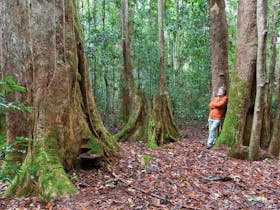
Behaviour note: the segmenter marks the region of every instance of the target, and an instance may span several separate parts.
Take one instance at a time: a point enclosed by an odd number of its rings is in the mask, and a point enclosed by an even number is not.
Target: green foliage
[[[32,108],[27,106],[26,105],[24,102],[16,103],[18,102],[5,102],[5,98],[4,97],[5,93],[13,92],[14,91],[25,92],[25,88],[23,86],[17,85],[15,81],[12,76],[8,76],[3,79],[5,80],[0,80],[0,109],[2,108],[18,110],[24,110],[30,112],[32,111]]]
[[[10,144],[6,144],[5,135],[5,128],[3,120],[4,116],[4,109],[24,111],[32,112],[32,108],[27,106],[24,102],[5,102],[5,94],[17,91],[22,93],[27,90],[23,87],[18,85],[12,76],[8,76],[3,79],[5,80],[0,80],[0,110],[1,114],[0,141],[0,161],[3,161],[3,169],[0,173],[0,181],[10,180],[12,174],[20,174],[21,172],[20,165],[21,167],[21,161],[14,161],[15,159],[19,159],[22,155],[26,154],[27,148],[30,143],[31,139],[23,137],[18,137]]]
[[[151,159],[151,156],[146,154],[142,156],[141,163],[141,167],[147,169],[148,169]]]
[[[0,135],[0,147],[6,146],[5,145],[6,141],[5,136],[6,135]]]
[[[14,162],[14,158],[15,159],[19,156],[25,155],[27,153],[27,149],[29,145],[33,142],[33,139],[22,137],[17,137],[11,144],[7,144],[3,143],[1,147],[0,148],[0,161],[3,161],[4,168],[5,169],[0,171],[0,182],[9,181],[11,181],[11,177],[10,174],[12,174],[19,175],[22,171],[21,167],[21,162],[18,161]],[[9,156],[13,158],[12,159],[8,158],[5,158]],[[4,139],[3,136],[3,141],[4,143]]]
[[[98,155],[103,154],[103,146],[99,143],[97,139],[93,137],[91,137],[89,142],[86,146],[91,149],[89,152],[91,154],[96,154]]]
[[[146,146],[149,148],[157,148],[158,146],[156,140],[155,132],[153,132],[150,139],[148,139],[148,142]],[[148,133],[151,133],[149,130],[154,130],[155,124],[156,123],[152,120],[150,120],[148,125]]]
[[[229,102],[226,117],[224,122],[222,131],[217,140],[216,144],[226,144],[230,146],[232,146],[236,141],[236,132],[241,129],[240,128],[241,123],[240,122],[239,110],[242,103],[241,99],[245,98],[240,96],[244,95],[244,93],[246,86],[246,82],[241,80],[238,76],[236,71],[234,71],[232,75],[232,83],[229,94]]]
[[[198,120],[205,119],[208,113],[208,109],[207,105],[210,99],[211,61],[211,55],[209,25],[209,9],[207,1],[166,1],[165,8],[165,57],[168,81],[168,88],[171,98],[175,119],[182,121],[189,120]],[[115,110],[118,110],[119,103],[120,69],[123,65],[122,52],[120,3],[117,1],[106,1],[105,8],[102,1],[90,2],[84,0],[80,2],[80,12],[85,39],[86,52],[97,105],[100,112],[107,121],[111,113],[106,112],[107,103],[114,104]],[[129,19],[132,27],[130,37],[131,52],[135,83],[144,93],[150,102],[159,87],[158,35],[157,16],[157,2],[144,0],[129,2]]]
[[[235,56],[236,40],[237,26],[236,28],[237,22],[237,13],[238,1],[233,0],[230,0],[226,1],[226,8],[228,31],[228,62],[229,70],[233,70],[234,66]]]
[[[144,155],[143,157],[146,163],[149,163],[151,160],[151,156],[147,155]]]
[[[208,103],[210,98],[211,64],[211,59],[210,36],[208,24],[209,19],[207,2],[203,1],[198,1],[194,3],[173,3],[167,9],[168,16],[167,21],[167,26],[171,44],[168,54],[172,55],[175,46],[177,50],[177,59],[169,60],[167,75],[169,79],[168,88],[171,98],[175,119],[182,121],[201,120],[206,118],[208,114]],[[176,66],[174,63],[176,61]]]

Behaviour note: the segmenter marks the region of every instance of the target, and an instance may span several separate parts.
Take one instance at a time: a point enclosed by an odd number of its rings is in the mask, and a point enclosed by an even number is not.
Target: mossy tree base
[[[8,46],[4,49],[7,65],[4,74],[21,75],[20,80],[27,81],[26,93],[22,94],[23,99],[29,101],[33,109],[33,113],[25,113],[27,119],[15,114],[7,123],[7,132],[13,134],[7,136],[8,142],[13,142],[16,136],[28,137],[33,139],[28,148],[28,153],[22,164],[20,172],[15,177],[6,192],[6,196],[22,196],[37,195],[47,202],[60,197],[77,193],[77,189],[68,177],[64,169],[69,170],[74,167],[80,154],[80,147],[84,145],[84,140],[88,140],[90,153],[99,154],[106,162],[114,154],[119,145],[106,129],[98,112],[91,90],[87,65],[84,49],[83,37],[75,0],[69,1],[58,1],[47,4],[34,3],[31,10],[28,2],[20,1],[15,6],[13,2],[5,4],[5,19],[10,21],[5,23],[5,37],[10,38],[10,34],[14,34],[14,43],[10,39],[4,40],[8,44],[12,43],[17,49]],[[17,126],[10,126],[12,121],[25,126],[19,132]],[[20,19],[13,15],[17,10],[23,15]],[[10,59],[10,53],[23,60]],[[34,62],[27,62],[32,60],[36,58]],[[37,27],[29,27],[35,25]]]
[[[50,136],[50,135],[43,140],[35,142],[28,154],[26,158],[21,167],[21,173],[17,175],[13,180],[12,183],[6,191],[5,194],[7,196],[28,196],[35,195],[40,197],[44,201],[48,202],[60,197],[74,194],[78,192],[77,188],[73,184],[66,174],[58,156],[58,151],[57,140],[55,136]]]
[[[132,99],[132,105],[133,109],[131,109],[131,113],[129,117],[128,121],[122,129],[114,136],[117,141],[123,141],[121,142],[128,141],[135,141],[144,140],[145,138],[145,129],[147,126],[148,119],[147,114],[147,108],[145,98],[139,94],[134,94],[133,98]]]
[[[179,132],[174,120],[173,115],[171,109],[171,105],[168,93],[166,92],[159,92],[154,96],[153,103],[153,107],[150,120],[149,119],[148,132],[148,145],[152,146],[156,144],[156,145],[160,146],[167,143],[171,142],[175,142],[179,136]]]

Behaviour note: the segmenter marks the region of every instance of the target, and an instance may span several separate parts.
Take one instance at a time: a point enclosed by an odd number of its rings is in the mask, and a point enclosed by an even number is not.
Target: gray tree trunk
[[[257,0],[257,21],[258,41],[257,64],[257,73],[256,71],[257,79],[257,84],[255,104],[253,121],[249,149],[249,160],[258,160],[260,157],[260,149],[261,133],[262,129],[264,108],[265,104],[264,103],[265,99],[266,71],[266,46],[267,24],[267,0]]]
[[[210,0],[210,30],[211,34],[212,56],[212,97],[216,94],[219,87],[223,86],[228,88],[229,84],[228,56],[228,38],[227,25],[225,7],[225,0]]]
[[[159,50],[159,59],[160,81],[160,87],[159,91],[153,98],[153,104],[152,111],[149,122],[148,127],[148,141],[149,141],[148,145],[152,147],[158,145],[162,145],[169,142],[176,141],[179,136],[179,132],[175,123],[171,109],[171,105],[168,92],[167,93],[166,82],[167,78],[166,77],[164,57],[165,56],[164,43],[164,20],[163,22],[164,14],[163,16],[164,10],[164,0],[157,0],[158,16],[158,34],[159,40],[158,44]]]
[[[268,80],[268,84],[266,90],[266,101],[265,99],[266,105],[265,103],[264,117],[262,138],[264,139],[262,145],[266,148],[268,147],[271,139],[272,131],[272,111],[271,113],[272,107],[272,102],[273,94],[275,89],[274,85],[275,81],[276,55],[277,57],[277,28],[278,18],[279,0],[274,0],[273,3],[273,20],[271,36],[271,45],[270,50],[271,54],[270,61],[270,65],[268,71],[268,76],[269,74]]]
[[[164,3],[162,2],[165,0],[158,0],[158,25],[159,33],[158,31],[159,40],[158,45],[159,43],[159,58],[160,76],[160,90],[161,92],[165,92],[166,90],[166,78],[165,65],[164,42],[164,38],[163,19],[163,7]]]
[[[278,70],[277,82],[276,93],[277,91],[276,98],[276,102],[277,106],[275,116],[273,120],[273,125],[271,137],[271,141],[268,149],[269,153],[276,157],[279,157],[280,155],[280,105],[279,107],[280,101],[280,70]]]

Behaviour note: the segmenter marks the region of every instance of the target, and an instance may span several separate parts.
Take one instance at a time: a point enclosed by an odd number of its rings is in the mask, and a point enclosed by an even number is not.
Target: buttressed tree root
[[[160,146],[167,143],[171,142],[175,142],[179,136],[179,132],[174,121],[173,115],[172,114],[170,101],[169,96],[167,92],[159,92],[154,96],[153,103],[153,107],[151,117],[149,121],[148,130],[148,144],[149,146],[153,146],[157,145]]]
[[[145,129],[147,126],[148,119],[147,114],[147,107],[145,99],[145,97],[138,93],[139,94],[134,94],[133,98],[132,99],[132,106],[131,113],[129,117],[128,121],[122,129],[114,136],[117,141],[134,141],[145,140],[146,135],[145,134]]]

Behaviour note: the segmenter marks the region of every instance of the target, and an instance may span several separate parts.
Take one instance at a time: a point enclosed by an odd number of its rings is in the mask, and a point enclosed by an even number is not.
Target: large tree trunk
[[[225,0],[210,0],[210,30],[211,34],[212,56],[212,96],[215,95],[219,87],[223,86],[228,88],[229,84],[228,58],[228,46],[227,42],[228,38],[227,25],[225,9]]]
[[[158,11],[159,45],[159,58],[160,80],[160,89],[158,93],[154,96],[153,100],[153,104],[151,116],[149,121],[148,130],[148,145],[154,147],[152,146],[162,145],[162,144],[174,141],[179,137],[179,132],[174,121],[172,113],[170,100],[169,95],[166,90],[166,81],[165,62],[164,55],[165,57],[164,44],[164,33],[163,14],[164,0],[158,0]]]
[[[235,69],[233,72],[229,95],[229,102],[226,116],[222,131],[218,139],[217,143],[224,143],[231,146],[230,155],[233,156],[246,159],[248,154],[246,148],[242,146],[246,140],[245,137],[247,132],[246,128],[251,128],[251,125],[248,125],[250,117],[252,113],[252,98],[254,97],[253,84],[253,80],[256,70],[257,46],[256,10],[257,3],[256,0],[240,0],[238,7],[237,39]]]
[[[260,157],[260,151],[261,133],[262,129],[264,108],[265,95],[266,75],[265,77],[266,69],[266,46],[267,24],[267,0],[257,0],[257,19],[258,41],[257,64],[257,69],[256,73],[257,77],[257,82],[256,97],[254,111],[254,115],[251,134],[249,149],[249,160],[258,160]]]
[[[5,8],[4,49],[4,74],[14,76],[19,84],[25,86],[27,90],[25,94],[14,93],[7,96],[7,100],[13,100],[27,101],[34,109],[32,113],[25,113],[7,112],[7,120],[8,142],[12,142],[16,136],[23,136],[35,139],[34,140],[22,165],[22,173],[16,176],[6,192],[6,196],[24,196],[32,194],[36,194],[45,200],[52,200],[58,197],[75,193],[77,190],[65,173],[64,168],[68,170],[74,166],[80,153],[80,148],[86,141],[89,152],[105,157],[111,156],[117,144],[113,138],[108,132],[103,125],[92,95],[83,47],[83,37],[76,7],[74,0],[58,1],[51,2],[47,1],[21,1],[11,0],[3,2]],[[20,17],[14,14],[21,14]]]

